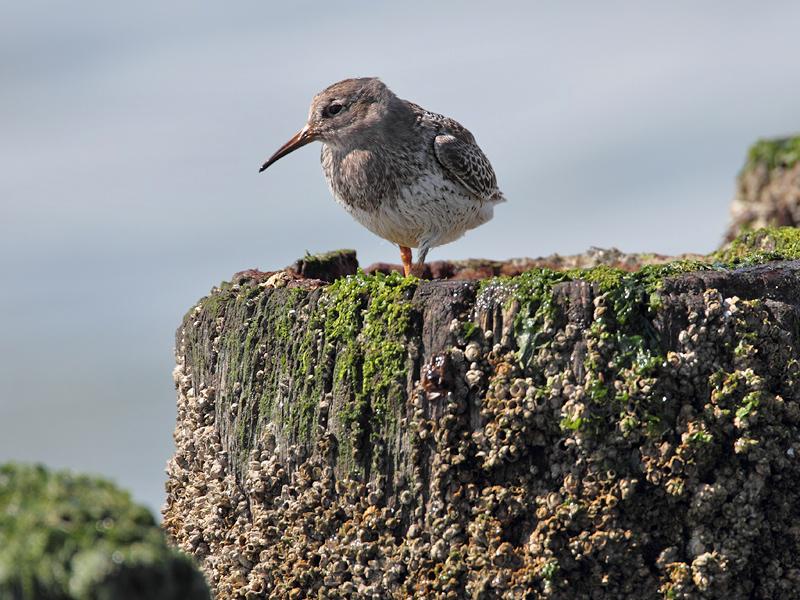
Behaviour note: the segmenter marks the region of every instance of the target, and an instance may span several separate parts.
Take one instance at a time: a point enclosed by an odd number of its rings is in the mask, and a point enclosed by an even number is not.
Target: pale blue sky
[[[469,2],[337,3],[240,1],[235,3],[8,2],[0,4],[0,459],[34,460],[110,475],[154,509],[162,503],[163,467],[172,449],[174,398],[171,380],[173,333],[185,311],[214,284],[245,268],[275,269],[308,251],[355,247],[363,263],[397,259],[395,248],[358,226],[330,198],[318,164],[319,146],[302,149],[259,176],[258,165],[303,124],[311,96],[330,83],[348,76],[379,75],[400,96],[454,117],[470,128],[492,161],[509,202],[497,208],[495,220],[454,244],[433,250],[430,258],[503,257],[579,252],[593,245],[669,253],[713,250],[724,229],[735,176],[753,139],[800,131],[800,81],[797,77],[799,4],[788,2],[581,2]]]

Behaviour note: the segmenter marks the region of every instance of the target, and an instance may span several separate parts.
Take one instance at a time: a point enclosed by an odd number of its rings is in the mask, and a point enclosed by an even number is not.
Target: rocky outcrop
[[[731,206],[732,221],[725,236],[726,241],[733,240],[741,231],[773,226],[800,226],[800,136],[760,141],[751,147],[747,162],[738,177],[736,195]]]
[[[8,600],[202,600],[210,598],[209,591],[201,575],[188,557],[166,545],[163,535],[148,510],[132,502],[129,495],[107,481],[63,472],[49,472],[44,467],[8,464],[0,466],[0,598]]]
[[[800,238],[795,230],[774,230],[746,235],[711,257],[640,266],[652,257],[636,257],[629,271],[606,266],[560,271],[540,268],[488,279],[423,281],[390,274],[300,277],[297,269],[268,274],[250,271],[215,289],[188,312],[176,336],[178,415],[175,456],[170,462],[164,525],[174,542],[197,558],[219,598],[788,598],[800,596],[800,536],[795,525],[800,512]]]

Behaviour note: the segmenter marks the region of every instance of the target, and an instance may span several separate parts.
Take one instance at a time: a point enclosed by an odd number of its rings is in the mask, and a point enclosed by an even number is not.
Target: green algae
[[[544,342],[546,325],[553,319],[555,306],[553,289],[556,284],[571,280],[570,273],[541,268],[529,271],[513,277],[501,276],[481,281],[478,290],[478,297],[487,294],[500,294],[506,296],[506,303],[519,302],[519,309],[513,324],[513,331],[519,350],[519,362],[526,365],[532,360],[534,353]]]
[[[646,265],[634,273],[603,265],[597,267],[564,271],[536,269],[514,277],[498,277],[480,282],[479,295],[502,288],[507,297],[507,303],[516,302],[520,306],[513,325],[520,365],[530,367],[537,352],[547,348],[550,342],[547,331],[555,318],[555,289],[558,284],[570,281],[583,281],[594,284],[608,307],[598,314],[589,327],[589,336],[612,346],[615,350],[611,373],[591,355],[586,359],[587,377],[587,391],[594,400],[601,401],[613,398],[622,403],[631,399],[628,393],[619,391],[619,374],[631,381],[647,378],[658,379],[658,371],[664,360],[664,351],[651,322],[662,306],[661,291],[669,278],[692,272],[729,269],[776,260],[800,260],[800,230],[784,227],[745,232],[725,249],[712,254],[705,260],[679,260],[657,265]],[[591,420],[583,417],[578,419],[565,418],[564,425],[566,429],[576,429],[587,425]],[[605,382],[616,382],[617,391],[612,391]],[[750,353],[751,347],[741,349],[742,354]],[[655,415],[645,415],[646,419],[654,420]]]
[[[493,291],[502,290],[508,298],[507,302],[517,301],[520,305],[513,327],[518,345],[520,362],[527,365],[542,340],[544,325],[553,319],[555,302],[554,289],[557,284],[572,281],[585,281],[596,285],[600,293],[606,295],[613,307],[611,315],[619,325],[634,327],[643,323],[631,323],[639,317],[649,317],[660,305],[659,293],[666,279],[685,273],[707,270],[721,267],[702,260],[680,260],[656,265],[646,265],[634,273],[603,265],[597,267],[559,271],[547,269],[535,269],[513,277],[497,277],[481,281],[478,295]],[[625,345],[639,346],[643,340],[635,337],[626,341]]]
[[[543,411],[544,423],[529,420],[550,444],[541,464],[565,466],[579,482],[587,471],[599,482],[597,493],[585,487],[576,501],[596,521],[599,544],[576,565],[569,550],[588,537],[578,537],[578,531],[593,529],[572,519],[549,522],[538,514],[531,526],[551,527],[553,544],[540,546],[557,555],[539,564],[535,576],[557,586],[578,581],[602,589],[586,575],[589,567],[617,569],[607,556],[646,573],[666,546],[686,547],[690,528],[698,521],[720,536],[751,526],[752,510],[736,521],[726,512],[742,503],[735,490],[750,489],[749,470],[754,464],[765,465],[763,450],[769,440],[779,449],[772,473],[780,475],[794,442],[774,435],[770,423],[781,423],[780,399],[760,388],[779,389],[786,398],[798,396],[782,392],[800,380],[798,361],[784,359],[765,324],[769,316],[767,302],[737,300],[711,292],[703,295],[706,313],[698,305],[702,280],[673,288],[668,278],[689,272],[736,268],[743,264],[738,256],[734,260],[678,261],[630,273],[608,267],[561,272],[538,270],[513,278],[497,278],[479,283],[481,294],[506,294],[485,299],[495,325],[500,308],[513,319],[511,327],[521,369],[506,369],[513,357],[505,348],[491,352],[479,368],[504,369],[496,381],[517,376],[532,379],[537,401],[552,398]],[[374,409],[379,396],[404,398],[413,372],[408,353],[419,324],[410,300],[415,280],[400,294],[401,280],[386,286],[360,275],[309,294],[305,292],[281,307],[272,328],[283,349],[279,370],[291,379],[295,402],[286,402],[280,419],[295,409],[313,417],[322,393],[334,392],[334,433],[351,432],[349,451],[392,423],[393,400],[381,419]],[[462,555],[451,553],[445,564],[409,573],[409,580],[461,583]],[[671,354],[653,326],[678,317],[692,324],[671,322],[667,330],[693,337],[693,328],[724,332],[670,345]],[[563,296],[563,282],[584,281],[591,290],[570,286],[569,294],[587,292],[596,302],[577,315],[567,313],[572,296]],[[561,476],[528,479],[531,492],[544,498],[543,488],[564,495]],[[702,496],[725,487],[725,480],[734,482],[724,511]],[[701,503],[713,516],[683,520],[669,518],[693,509],[689,503]],[[637,491],[632,501],[614,489],[622,473]],[[633,531],[630,544],[604,537],[607,531]],[[520,471],[510,462],[496,476],[513,482]],[[385,386],[364,374],[391,374],[397,385]],[[459,329],[467,340],[483,332],[472,322]],[[586,412],[563,410],[559,431],[557,414],[564,399]],[[736,444],[736,455],[717,470],[716,461]],[[665,578],[659,574],[663,594],[677,595]],[[449,420],[439,419],[439,432],[454,433]],[[706,353],[699,368],[690,363],[693,352]],[[777,375],[757,365],[769,359]],[[476,568],[467,552],[462,553],[468,569]],[[270,319],[262,320],[260,326],[268,338]],[[457,447],[436,446],[446,456]],[[291,425],[303,429],[306,417]],[[742,256],[752,256],[752,250],[744,247]],[[283,292],[264,291],[284,299]],[[607,497],[620,504],[618,513]],[[487,407],[494,397],[479,400]],[[510,526],[493,524],[498,532]],[[649,527],[656,518],[663,526]],[[528,460],[514,463],[528,468]],[[546,447],[536,440],[536,451]],[[687,560],[679,553],[673,560]],[[777,512],[766,504],[765,512]]]
[[[752,169],[759,165],[764,165],[770,170],[780,167],[787,168],[796,164],[800,159],[800,136],[792,137],[760,140],[751,146],[748,153],[748,158],[745,170]]]
[[[557,560],[553,559],[549,559],[548,561],[543,564],[540,571],[543,578],[547,581],[553,580],[560,569],[560,566]]]
[[[778,260],[800,260],[800,229],[789,227],[770,227],[761,229],[744,231],[726,247],[711,255],[714,260],[732,267],[746,266]]]
[[[308,252],[303,256],[302,261],[307,263],[311,263],[323,265],[327,265],[343,257],[354,255],[356,251],[352,249],[340,249],[327,252],[313,254]]]
[[[339,410],[339,416],[354,446],[364,443],[364,433],[376,434],[393,425],[393,416],[406,394],[408,366],[408,344],[414,311],[411,300],[418,281],[414,278],[405,278],[395,273],[369,275],[360,274],[340,279],[325,290],[325,306],[324,331],[326,343],[336,346],[335,385],[345,386],[349,401]]]
[[[341,249],[327,252],[314,254],[307,252],[299,262],[303,263],[308,267],[312,267],[316,270],[321,270],[340,260],[351,257],[355,257],[356,251],[352,249]]]
[[[40,466],[7,464],[0,466],[0,597],[21,600],[47,600],[152,599],[156,600],[209,599],[209,592],[202,577],[188,557],[166,545],[164,536],[148,510],[132,502],[129,495],[106,480],[63,472],[51,472]]]
[[[461,336],[465,341],[469,341],[479,333],[479,326],[473,321],[468,321],[461,323]]]
[[[261,424],[276,422],[292,441],[307,443],[313,439],[321,400],[329,393],[334,399],[343,455],[349,459],[380,432],[390,432],[409,385],[409,345],[413,343],[416,315],[411,300],[419,280],[393,275],[357,273],[315,290],[301,287],[271,289],[250,280],[240,285],[224,284],[200,304],[208,319],[240,324],[239,328],[224,327],[219,346],[226,365],[222,394],[239,405],[235,425],[241,456],[256,443]],[[800,258],[800,234],[790,227],[744,233],[726,249],[703,260],[679,260],[630,272],[606,266],[560,271],[539,268],[514,277],[494,277],[478,283],[478,298],[488,293],[505,298],[506,306],[517,303],[512,329],[520,367],[535,370],[536,357],[553,343],[553,334],[564,320],[565,303],[556,297],[559,284],[580,280],[592,285],[604,304],[588,328],[589,351],[584,360],[585,380],[581,382],[598,410],[591,414],[563,418],[562,427],[567,430],[594,431],[611,413],[620,431],[631,431],[635,422],[654,435],[661,431],[663,398],[656,389],[645,395],[636,386],[657,381],[666,356],[653,323],[662,306],[661,294],[665,281],[680,274],[713,269],[728,269],[775,259]],[[463,340],[474,339],[480,332],[475,322],[467,321],[461,327]],[[547,393],[546,377],[538,377],[543,394]],[[743,357],[752,351],[746,344],[738,351]]]
[[[346,461],[353,461],[352,454],[370,438],[394,426],[394,417],[406,394],[408,365],[408,347],[415,313],[411,301],[418,280],[393,274],[368,275],[359,272],[316,290],[302,287],[265,288],[250,280],[237,287],[223,286],[200,303],[207,320],[221,320],[218,359],[224,366],[222,395],[231,403],[236,403],[235,430],[241,464],[258,437],[259,427],[267,422],[277,422],[292,442],[308,443],[313,439],[321,400],[330,392],[337,403],[336,415],[344,434],[340,440]],[[190,312],[187,321],[196,318]]]
[[[549,394],[548,379],[537,372],[538,356],[545,355],[553,342],[553,335],[566,316],[557,312],[566,309],[565,303],[556,301],[557,287],[565,282],[583,281],[595,286],[600,304],[596,306],[594,317],[586,332],[588,351],[584,360],[585,377],[581,383],[590,401],[591,412],[578,415],[565,414],[560,423],[562,430],[599,435],[611,426],[626,432],[641,424],[648,435],[659,436],[662,430],[664,397],[656,388],[666,357],[653,321],[662,304],[660,293],[667,279],[685,273],[724,268],[720,265],[701,260],[677,260],[669,263],[645,266],[634,273],[603,265],[591,268],[562,271],[536,269],[514,277],[499,277],[481,282],[478,295],[503,292],[507,306],[518,305],[512,328],[517,348],[519,366],[534,375],[541,389],[539,395],[546,398]]]

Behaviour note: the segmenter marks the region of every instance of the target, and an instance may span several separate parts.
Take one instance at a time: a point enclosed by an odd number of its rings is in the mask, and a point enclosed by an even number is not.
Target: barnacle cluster
[[[796,262],[750,265],[744,242],[704,262],[671,263],[630,273],[608,268],[562,272],[543,269],[477,282],[410,282],[394,276],[355,276],[315,288],[246,280],[215,291],[188,314],[178,334],[176,455],[170,460],[164,526],[174,542],[197,558],[218,598],[800,598],[800,485],[800,337],[796,304],[800,267]],[[775,231],[770,258],[796,259],[790,231]]]

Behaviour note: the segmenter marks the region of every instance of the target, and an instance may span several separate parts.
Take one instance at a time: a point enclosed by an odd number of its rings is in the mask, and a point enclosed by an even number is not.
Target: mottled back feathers
[[[496,176],[490,162],[475,141],[474,136],[458,122],[448,117],[428,111],[413,103],[407,102],[413,111],[417,113],[417,122],[419,127],[430,129],[436,132],[433,142],[433,151],[436,158],[447,174],[478,199],[500,202],[505,200],[497,185]]]

